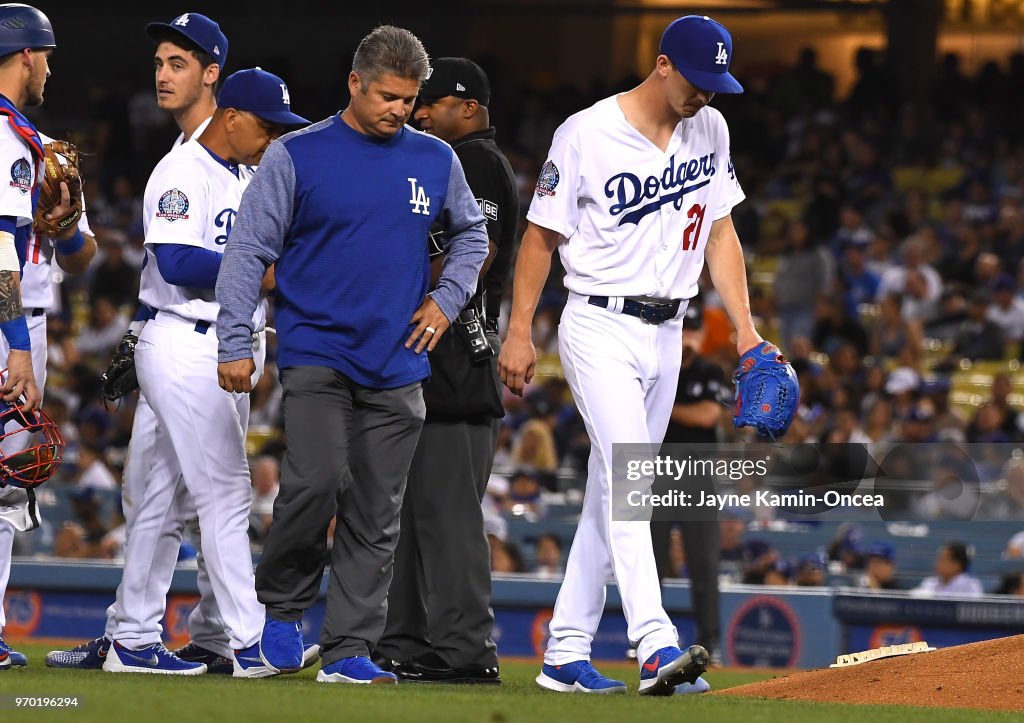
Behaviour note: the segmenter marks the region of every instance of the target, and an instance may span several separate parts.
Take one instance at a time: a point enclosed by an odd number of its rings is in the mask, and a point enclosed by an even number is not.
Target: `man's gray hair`
[[[368,84],[385,74],[407,79],[414,79],[421,83],[426,77],[429,71],[429,57],[421,41],[413,34],[407,30],[389,25],[383,25],[375,29],[361,41],[355,53],[352,70],[360,76],[362,92],[366,93]]]

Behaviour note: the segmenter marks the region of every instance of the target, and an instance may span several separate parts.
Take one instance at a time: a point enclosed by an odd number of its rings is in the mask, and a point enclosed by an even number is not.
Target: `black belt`
[[[31,317],[37,317],[42,316],[46,314],[46,309],[42,308],[29,308],[24,310],[25,315]]]
[[[200,320],[195,323],[194,331],[201,334],[205,335],[212,325],[210,322]],[[159,310],[152,310],[152,318],[156,318],[159,314]]]
[[[624,299],[621,313],[637,317],[648,323],[657,325],[673,319],[677,316],[681,302],[679,299],[663,302],[643,302],[631,299]],[[603,296],[589,296],[588,303],[605,309],[609,308],[609,297]]]

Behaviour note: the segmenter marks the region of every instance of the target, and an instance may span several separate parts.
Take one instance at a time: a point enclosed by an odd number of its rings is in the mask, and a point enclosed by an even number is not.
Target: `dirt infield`
[[[862,704],[907,705],[1016,711],[1024,711],[1024,635],[875,661],[845,668],[813,670],[786,675],[770,680],[714,692],[710,695],[730,695],[771,699]]]

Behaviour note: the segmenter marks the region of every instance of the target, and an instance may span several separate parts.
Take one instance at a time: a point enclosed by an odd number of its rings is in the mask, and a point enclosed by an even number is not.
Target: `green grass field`
[[[396,686],[355,686],[316,684],[315,667],[299,675],[260,680],[233,680],[214,675],[188,679],[149,675],[115,675],[97,671],[58,671],[45,668],[42,662],[48,646],[17,645],[30,658],[30,667],[0,673],[0,716],[49,721],[115,721],[132,720],[189,723],[204,721],[258,721],[275,720],[296,723],[321,720],[341,723],[394,721],[454,723],[465,721],[496,723],[519,721],[568,721],[574,723],[663,721],[674,720],[757,723],[801,723],[809,721],[892,723],[1020,720],[1016,715],[933,709],[754,701],[746,699],[694,696],[653,699],[636,695],[637,668],[629,664],[601,664],[602,671],[628,681],[632,691],[626,696],[559,695],[541,690],[533,682],[538,665],[524,662],[507,662],[502,665],[503,686],[491,687],[402,685]],[[80,707],[62,711],[43,709],[11,711],[14,696],[77,696]],[[713,670],[705,676],[716,690],[766,678],[765,674]]]

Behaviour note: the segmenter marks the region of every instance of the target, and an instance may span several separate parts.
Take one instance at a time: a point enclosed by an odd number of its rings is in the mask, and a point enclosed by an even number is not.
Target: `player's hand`
[[[41,401],[41,394],[34,377],[31,351],[10,350],[7,361],[7,380],[0,388],[0,394],[5,401],[15,403],[23,394],[25,399],[24,409],[26,412],[31,411],[37,407]]]
[[[431,351],[436,347],[438,341],[449,327],[449,321],[432,298],[428,296],[412,316],[411,323],[417,325],[404,345],[407,349],[415,347],[414,351],[418,354],[424,350]]]
[[[738,333],[736,347],[738,355],[743,356],[746,352],[763,343],[764,339],[752,328],[742,333]]]
[[[219,385],[226,391],[234,393],[248,393],[252,391],[252,376],[256,369],[255,363],[252,357],[229,362],[218,363],[218,377]]]
[[[63,217],[70,213],[74,206],[72,202],[69,189],[67,183],[62,181],[60,184],[61,200],[59,205],[52,208],[49,212],[45,214],[45,218],[52,221]],[[68,229],[58,236],[56,240],[67,240],[74,236],[78,229],[77,224],[72,224]]]
[[[498,369],[501,380],[510,391],[518,396],[523,396],[526,385],[533,381],[537,358],[536,350],[529,335],[522,336],[509,334],[502,347],[498,360]]]

